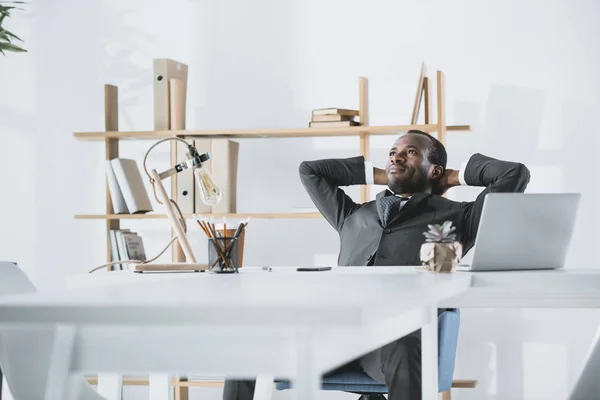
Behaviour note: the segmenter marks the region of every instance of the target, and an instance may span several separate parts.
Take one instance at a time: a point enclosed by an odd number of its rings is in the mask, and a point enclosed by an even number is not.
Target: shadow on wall
[[[206,129],[281,128],[306,127],[310,119],[310,110],[302,111],[295,108],[292,71],[294,27],[293,4],[289,2],[261,1],[240,5],[233,9],[220,2],[206,4],[210,17],[204,31],[210,48],[204,59],[207,64],[203,69],[208,74],[204,77],[207,103],[193,111],[199,128]],[[288,213],[300,207],[314,207],[299,180],[298,167],[302,161],[316,158],[312,139],[241,139],[238,168],[237,205],[238,212],[277,212]],[[244,265],[313,265],[314,254],[337,254],[339,245],[336,232],[323,220],[255,220],[251,222],[246,239]],[[249,8],[260,8],[269,9],[268,13],[251,13]],[[327,157],[350,156],[334,150]]]

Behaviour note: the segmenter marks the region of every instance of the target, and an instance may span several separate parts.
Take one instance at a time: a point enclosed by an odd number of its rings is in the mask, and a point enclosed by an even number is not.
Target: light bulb
[[[218,204],[222,198],[223,192],[214,182],[210,173],[206,167],[202,166],[194,169],[194,173],[198,184],[199,185],[203,203],[207,205],[214,206]]]

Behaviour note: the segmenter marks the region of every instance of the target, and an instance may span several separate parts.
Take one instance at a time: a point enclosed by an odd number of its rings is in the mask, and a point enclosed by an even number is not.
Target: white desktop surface
[[[458,274],[466,274],[472,276],[472,285],[470,290],[460,295],[442,302],[441,306],[446,307],[471,308],[506,308],[510,307],[525,308],[600,308],[600,268],[579,269],[571,268],[561,268],[557,269],[518,271],[455,272]]]
[[[59,327],[55,347],[72,349],[65,354],[55,351],[52,365],[69,366],[70,373],[116,372],[122,374],[166,373],[177,374],[225,374],[241,377],[269,374],[296,377],[298,385],[294,395],[305,400],[314,397],[321,374],[343,363],[423,327],[423,377],[424,399],[437,398],[437,308],[440,301],[459,295],[471,286],[470,274],[437,274],[406,268],[377,268],[363,267],[341,268],[319,272],[296,272],[294,268],[273,268],[272,272],[243,267],[238,274],[186,273],[169,274],[118,272],[88,275],[90,279],[102,284],[55,293],[13,296],[0,299],[0,320],[4,327],[26,327],[52,324]],[[58,379],[69,372],[64,368],[53,369]],[[114,278],[120,284],[110,284]],[[82,287],[87,279],[80,279]]]
[[[560,268],[560,269],[525,271],[502,271],[468,272],[458,271],[452,275],[461,276],[466,275],[472,278],[471,288],[460,295],[441,301],[441,307],[474,308],[502,308],[507,307],[530,308],[600,308],[600,268],[579,269],[573,268]],[[80,274],[67,277],[66,284],[68,288],[86,288],[125,284],[153,282],[163,282],[173,280],[188,279],[190,273],[150,274],[135,274],[129,271],[114,271],[89,274]],[[305,272],[301,274],[355,274],[374,275],[394,273],[403,274],[422,274],[420,267],[334,267],[332,271],[318,272]],[[274,268],[272,273],[300,274],[291,267]],[[256,273],[266,273],[259,268],[245,267],[240,270]]]

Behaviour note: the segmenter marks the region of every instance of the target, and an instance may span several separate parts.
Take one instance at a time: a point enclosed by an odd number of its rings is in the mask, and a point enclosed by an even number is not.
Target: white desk
[[[145,374],[152,373],[225,375],[243,378],[264,374],[291,377],[295,384],[296,399],[312,399],[319,387],[320,377],[326,371],[422,327],[422,346],[423,396],[424,400],[437,398],[437,309],[440,302],[466,291],[470,286],[471,276],[467,274],[435,274],[402,268],[339,268],[332,271],[300,273],[288,268],[276,269],[271,273],[245,267],[240,274],[217,275],[208,273],[123,275],[127,283],[74,290],[58,294],[40,294],[0,299],[0,318],[3,328],[55,325],[57,334],[53,344],[49,382],[53,385],[50,399],[62,398],[62,384],[70,373],[116,372],[122,374]],[[113,279],[110,273],[97,278]]]
[[[511,307],[522,308],[600,308],[600,269],[558,269],[556,270],[477,272],[455,272],[459,274],[464,274],[472,276],[472,286],[470,290],[460,295],[442,302],[442,307],[473,308],[507,308]]]

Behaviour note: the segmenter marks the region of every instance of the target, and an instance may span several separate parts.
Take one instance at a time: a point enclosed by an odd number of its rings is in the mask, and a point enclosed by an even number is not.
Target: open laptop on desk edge
[[[562,268],[565,263],[573,232],[581,195],[577,193],[528,194],[522,193],[491,193],[486,195],[473,251],[473,259],[470,265],[458,264],[457,271],[487,271],[549,269]]]

